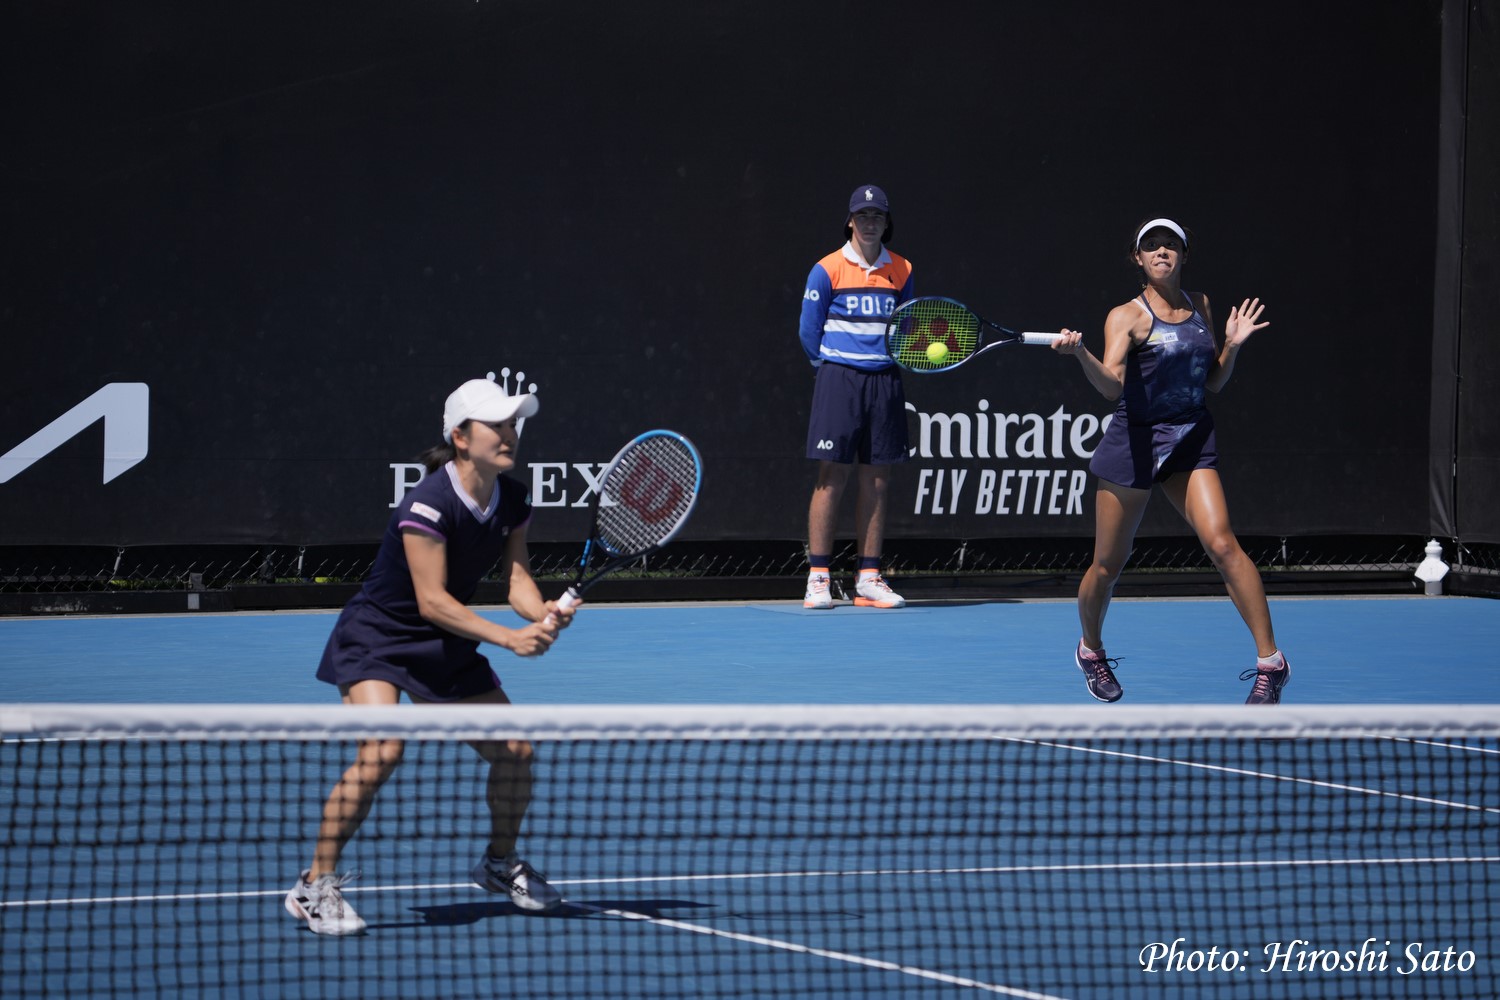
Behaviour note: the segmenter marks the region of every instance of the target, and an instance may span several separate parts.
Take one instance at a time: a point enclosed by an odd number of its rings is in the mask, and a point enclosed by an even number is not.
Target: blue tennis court
[[[1234,609],[1222,600],[1117,601],[1109,621],[1126,701],[1094,705],[1068,659],[1077,631],[1071,602],[924,604],[895,613],[851,608],[813,614],[789,604],[592,606],[546,658],[495,662],[522,716],[541,711],[536,791],[522,843],[568,900],[554,915],[530,916],[467,881],[483,836],[482,764],[460,741],[416,738],[345,858],[365,875],[349,892],[370,927],[361,938],[319,939],[282,913],[281,896],[308,854],[319,802],[350,756],[345,733],[317,742],[134,738],[110,744],[102,767],[82,739],[17,734],[27,703],[117,703],[120,712],[179,728],[211,713],[199,703],[233,703],[238,728],[334,722],[349,714],[311,675],[333,613],[2,621],[6,727],[0,813],[5,840],[0,993],[6,996],[964,997],[1454,997],[1494,995],[1500,943],[1500,745],[1492,735],[1418,740],[1392,734],[1390,719],[1489,716],[1500,686],[1474,659],[1500,636],[1500,603],[1449,599],[1276,599],[1272,609],[1295,675],[1280,709],[1243,710],[1246,641]],[[661,709],[752,730],[729,739],[549,739],[545,712],[576,717],[575,704]],[[1341,726],[1339,739],[1289,738],[1275,729],[1220,739],[1212,732],[1245,716]],[[924,711],[944,723],[939,736],[845,737],[842,727],[922,723]],[[402,707],[395,714],[421,721],[466,709]],[[1198,728],[1141,738],[1131,732],[1192,719]],[[785,722],[793,735],[761,739],[754,727]]]
[[[524,662],[497,650],[489,655],[513,700],[519,703],[1070,703],[1089,700],[1071,658],[1079,627],[1071,600],[986,603],[916,603],[898,613],[842,606],[831,611],[807,612],[795,603],[589,606],[549,655]],[[336,612],[281,612],[228,615],[0,620],[0,680],[8,702],[336,702],[335,691],[312,677]],[[1270,601],[1278,637],[1294,669],[1286,699],[1293,703],[1500,703],[1500,672],[1478,666],[1482,651],[1500,647],[1500,603],[1476,598],[1283,598]],[[1126,704],[1238,703],[1249,690],[1238,674],[1255,660],[1253,648],[1232,605],[1224,599],[1118,600],[1112,605],[1106,637],[1111,655],[1119,657]],[[507,609],[485,611],[501,622],[515,620]]]

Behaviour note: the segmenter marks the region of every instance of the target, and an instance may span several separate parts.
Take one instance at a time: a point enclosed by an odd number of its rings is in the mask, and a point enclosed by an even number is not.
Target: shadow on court
[[[598,916],[602,911],[621,911],[653,919],[687,916],[695,911],[715,909],[714,905],[684,900],[593,900],[574,903],[566,901],[553,911],[542,913],[524,911],[507,901],[483,901],[426,907],[411,907],[412,911],[421,915],[425,926],[456,926],[474,924],[485,919],[508,917],[551,919],[586,918]],[[378,929],[373,923],[370,929]],[[390,927],[410,925],[397,924]]]

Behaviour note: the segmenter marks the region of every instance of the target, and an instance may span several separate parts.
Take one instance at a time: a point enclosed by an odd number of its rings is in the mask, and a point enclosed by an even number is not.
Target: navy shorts
[[[1090,463],[1090,471],[1101,479],[1129,488],[1146,489],[1174,474],[1201,468],[1217,468],[1216,440],[1213,417],[1206,410],[1192,419],[1179,423],[1131,424],[1117,414],[1096,449]]]
[[[817,370],[807,438],[807,458],[844,464],[884,465],[907,461],[909,455],[908,434],[904,392],[899,370],[893,367],[880,371],[865,371],[826,361]]]

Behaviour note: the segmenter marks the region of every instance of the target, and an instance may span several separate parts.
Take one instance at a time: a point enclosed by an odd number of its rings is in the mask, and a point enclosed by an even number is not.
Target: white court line
[[[715,937],[793,953],[808,955],[889,972],[893,972],[984,992],[1033,1000],[1067,1000],[1058,996],[994,984],[920,968],[786,941],[724,930],[667,918],[656,917],[626,910],[610,909],[575,903],[571,905],[600,914],[627,920],[645,922],[659,927]]]
[[[998,741],[1028,744],[1104,756],[1177,766],[1304,785],[1373,796],[1393,798],[1411,802],[1500,815],[1500,808],[1426,797],[1328,781],[1205,763],[1196,761],[1132,753],[1051,741],[996,736],[990,738]],[[1460,749],[1483,749],[1459,746]]]
[[[548,880],[555,886],[598,886],[736,881],[999,874],[1201,870],[1264,867],[1276,869],[1297,868],[1434,865],[1500,864],[1500,855],[1471,856],[1421,856],[1360,858],[1219,860],[974,866],[935,868],[870,869],[642,876]],[[285,896],[284,889],[173,893],[86,897],[68,897],[0,901],[0,908],[214,900]],[[345,886],[343,893],[425,892],[476,888],[472,882]]]
[[[1405,742],[1436,747],[1444,749],[1449,749],[1496,755],[1500,755],[1500,748],[1479,747],[1466,744],[1458,744],[1433,740],[1404,737],[1381,737],[1397,742]]]

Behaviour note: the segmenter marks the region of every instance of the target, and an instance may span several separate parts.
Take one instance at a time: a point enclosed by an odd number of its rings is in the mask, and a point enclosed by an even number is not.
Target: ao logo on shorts
[[[829,451],[833,450],[835,446],[833,441],[829,439],[820,439],[816,446],[817,450]]]

